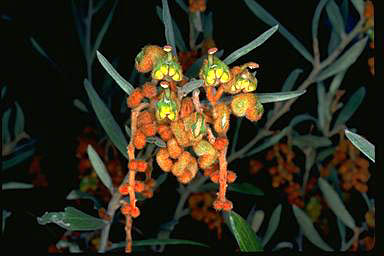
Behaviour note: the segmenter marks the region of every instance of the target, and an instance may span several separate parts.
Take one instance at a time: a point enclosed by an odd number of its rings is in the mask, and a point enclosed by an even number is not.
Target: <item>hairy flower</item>
[[[143,48],[140,53],[136,56],[135,61],[135,66],[138,71],[142,73],[146,73],[152,70],[154,66],[158,61],[160,59],[166,55],[166,54],[162,48],[158,46],[154,45],[148,45],[144,47]]]

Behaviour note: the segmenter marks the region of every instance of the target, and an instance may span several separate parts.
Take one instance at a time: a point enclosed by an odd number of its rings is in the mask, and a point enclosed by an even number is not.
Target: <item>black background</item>
[[[2,67],[4,76],[1,82],[7,84],[10,101],[17,100],[23,109],[26,120],[26,131],[38,140],[37,148],[45,157],[44,166],[48,171],[49,186],[45,189],[35,189],[31,191],[7,191],[2,193],[2,204],[13,211],[4,238],[5,245],[13,250],[45,250],[48,244],[56,242],[62,229],[50,224],[51,231],[35,222],[35,217],[40,216],[47,210],[60,211],[70,203],[65,200],[66,195],[75,187],[76,165],[75,150],[77,137],[84,125],[92,122],[89,118],[74,107],[72,102],[76,98],[86,99],[85,91],[82,83],[86,75],[84,56],[76,32],[69,1],[1,1],[5,6],[3,13],[11,17],[10,21],[1,20],[1,41],[5,42],[3,63]],[[119,56],[118,72],[128,79],[134,63],[134,58],[143,46],[149,43],[161,45],[165,44],[164,28],[156,13],[156,6],[161,6],[161,1],[126,1],[120,0],[109,29],[99,50],[109,60]],[[258,92],[278,92],[291,71],[296,68],[302,68],[305,72],[300,76],[301,82],[310,71],[310,65],[289,43],[281,34],[275,33],[268,41],[233,64],[249,61],[254,61],[260,64],[257,76],[259,81]],[[226,1],[208,0],[207,8],[213,12],[214,28],[214,39],[218,48],[225,50],[224,57],[254,39],[269,28],[250,11],[243,1]],[[367,91],[366,97],[347,125],[357,129],[359,133],[372,142],[376,141],[376,119],[372,103],[378,85],[369,72],[367,57],[373,54],[367,49],[348,71],[341,86],[347,93],[342,99],[343,101],[361,86],[365,86]],[[297,1],[259,1],[275,18],[300,40],[311,53],[311,23],[317,1]],[[161,189],[160,195],[143,206],[141,219],[145,219],[147,224],[139,224],[146,230],[149,237],[155,236],[154,229],[172,215],[176,202],[175,181],[168,181],[170,185]],[[307,112],[317,116],[317,102],[315,86],[311,86],[305,95],[293,105],[290,111],[274,125],[274,129],[282,129],[293,116]],[[193,222],[188,219],[177,227],[173,236],[203,242],[211,240],[208,235],[203,235],[198,230],[204,230],[204,224]],[[188,27],[186,15],[174,1],[169,1],[171,14],[178,24],[184,37],[188,39]],[[268,217],[278,202],[278,197],[272,190],[259,204]],[[247,214],[254,201],[253,197],[241,196],[235,202],[235,210],[243,216]],[[60,68],[56,69],[33,49],[29,41],[32,35]],[[322,59],[325,55],[328,41],[328,24],[322,18],[319,34]],[[289,230],[293,225],[290,220],[293,216],[290,212],[286,217],[288,221],[280,226],[282,237],[274,237],[271,242],[292,239],[292,231],[284,232],[285,227]],[[95,37],[112,5],[112,0],[106,9],[97,14],[93,27],[92,36]],[[96,59],[93,65],[95,89],[100,84],[106,73]],[[248,141],[255,135],[249,130],[253,126],[246,124],[241,135],[239,145]],[[235,248],[235,240],[228,234],[216,249],[225,245],[231,248]],[[15,173],[22,172],[22,168],[27,168],[26,164],[2,175],[4,180],[14,178]],[[247,167],[249,159],[234,161],[232,169],[240,170]],[[268,184],[258,184],[267,190]],[[355,19],[357,14],[351,11]],[[156,218],[152,209],[156,209]]]

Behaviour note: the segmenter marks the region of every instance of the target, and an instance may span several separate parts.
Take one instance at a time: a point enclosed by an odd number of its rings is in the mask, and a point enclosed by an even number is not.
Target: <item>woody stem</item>
[[[223,202],[225,201],[225,197],[227,186],[227,164],[226,155],[228,146],[224,146],[226,147],[219,153],[219,165],[220,169],[219,170],[219,190],[218,199]]]

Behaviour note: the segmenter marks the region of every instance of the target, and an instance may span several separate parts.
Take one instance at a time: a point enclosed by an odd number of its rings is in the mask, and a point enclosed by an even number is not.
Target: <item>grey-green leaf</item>
[[[255,1],[253,0],[244,0],[246,4],[253,13],[264,22],[270,26],[279,25],[279,31],[292,45],[298,52],[302,54],[302,56],[310,62],[312,63],[313,62],[313,58],[306,48],[284,27],[270,14],[260,5]]]
[[[176,2],[183,10],[184,11],[188,14],[189,13],[189,9],[188,7],[184,2],[184,0],[176,0]]]
[[[321,136],[317,136],[308,134],[306,135],[302,135],[294,137],[293,137],[292,141],[293,145],[295,145],[301,148],[307,147],[311,147],[315,148],[328,146],[332,144],[331,140],[329,138]]]
[[[227,224],[235,237],[238,244],[241,252],[248,252],[263,251],[263,247],[260,241],[257,237],[255,233],[246,221],[239,215],[233,211],[231,211],[230,210]]]
[[[1,98],[2,100],[5,96],[7,89],[7,88],[5,85],[1,91]]]
[[[325,126],[327,117],[327,112],[329,112],[329,106],[326,102],[326,96],[325,91],[324,84],[320,82],[320,83],[317,84],[317,96],[318,102],[317,106],[318,114],[318,120],[319,128],[323,131],[325,130]]]
[[[308,216],[304,211],[295,205],[292,205],[293,211],[294,214],[299,225],[307,239],[313,243],[315,245],[325,251],[333,251],[333,249],[324,241],[316,230],[312,223],[311,219]]]
[[[24,119],[24,115],[22,110],[19,104],[17,102],[15,103],[16,107],[16,116],[14,132],[15,136],[16,136],[23,132],[24,130],[24,123],[25,125]]]
[[[9,110],[5,111],[2,117],[2,144],[4,145],[8,143],[11,140],[9,130],[9,121],[11,113],[11,109],[7,109]]]
[[[327,157],[331,156],[335,151],[335,147],[331,147],[327,148],[319,152],[318,153],[316,158],[316,162],[320,162],[324,161]]]
[[[352,3],[360,15],[362,16],[364,12],[364,1],[362,0],[351,0]]]
[[[28,159],[33,156],[35,152],[35,148],[34,147],[29,149],[28,150],[23,152],[16,155],[10,159],[4,160],[2,162],[2,171],[3,171],[12,167]]]
[[[184,96],[184,97],[195,89],[196,89],[203,86],[203,80],[199,79],[200,80],[192,80],[187,83],[178,89],[179,90],[178,94]]]
[[[104,185],[108,188],[111,193],[112,195],[114,191],[112,181],[110,176],[102,160],[97,153],[90,144],[89,146],[88,144],[87,150],[88,156],[92,165],[93,168]]]
[[[238,192],[240,193],[252,195],[260,195],[258,196],[264,195],[263,191],[262,191],[257,187],[252,184],[245,182],[239,184],[237,183],[229,184],[228,189],[230,191]]]
[[[341,240],[341,247],[339,248],[344,248],[346,240],[346,230],[345,226],[342,221],[341,221],[339,217],[337,217],[337,224]]]
[[[87,199],[91,200],[94,204],[94,209],[96,209],[96,210],[102,207],[101,203],[99,201],[95,196],[85,192],[78,190],[73,190],[67,195],[66,200],[86,199]]]
[[[375,162],[375,146],[367,140],[361,136],[353,132],[346,129],[345,128],[345,133],[347,138],[351,141],[354,146],[355,146],[365,155],[372,161]]]
[[[181,33],[178,27],[176,22],[173,20],[172,19],[173,29],[174,29],[175,41],[176,47],[180,50],[178,51],[186,52],[187,50],[187,48]],[[163,12],[161,7],[156,7],[156,11],[158,16],[163,23]]]
[[[351,66],[357,59],[360,56],[364,49],[366,45],[368,38],[369,37],[365,37],[357,42],[342,54],[342,56],[338,58],[335,62],[322,71],[320,73],[316,78],[317,81],[321,81],[344,70],[345,70]]]
[[[346,72],[345,70],[335,75],[331,83],[329,90],[329,97],[333,97],[335,94],[340,85],[344,78]]]
[[[268,226],[267,230],[262,240],[262,245],[264,246],[268,243],[270,239],[277,229],[280,221],[282,206],[280,203],[274,210],[271,216]]]
[[[342,201],[337,193],[327,181],[321,177],[318,180],[318,185],[324,196],[325,200],[330,208],[341,221],[347,226],[353,230],[356,226],[354,220],[345,207],[343,201]]]
[[[336,30],[332,28],[332,29],[328,45],[328,55],[331,55],[336,48],[337,48],[340,43],[340,36],[336,31]]]
[[[338,6],[334,0],[329,0],[329,1],[326,6],[326,11],[328,15],[329,19],[333,26],[336,30],[339,35],[341,35],[345,34],[345,27],[342,15],[341,14]]]
[[[52,60],[46,52],[37,42],[33,37],[30,37],[30,41],[33,47],[39,54],[45,58],[52,64],[54,64],[53,60]]]
[[[75,208],[71,207],[66,207],[64,212],[46,212],[42,217],[38,217],[37,220],[39,224],[44,225],[51,223],[55,223],[61,227],[70,231],[91,231],[103,228],[106,223],[104,220],[91,216],[80,211]]]
[[[301,114],[294,117],[290,122],[289,126],[292,128],[298,124],[304,121],[310,120],[315,122],[318,120],[309,114],[307,113],[304,114]]]
[[[90,53],[90,63],[92,64],[94,60],[96,53],[96,52],[99,48],[104,37],[111,23],[115,10],[117,6],[118,0],[115,0],[114,4],[112,8],[109,13],[109,14],[104,23],[98,34],[96,39],[92,50]]]
[[[84,112],[88,112],[88,110],[84,103],[79,100],[80,99],[75,99],[73,102],[74,106],[75,106],[80,110]]]
[[[98,51],[96,51],[99,62],[101,63],[104,68],[112,77],[121,88],[122,89],[129,95],[131,94],[134,89],[134,87],[117,72],[114,68],[102,54]]]
[[[302,69],[294,69],[289,75],[285,81],[282,87],[282,90],[283,92],[290,91],[292,90],[299,76],[303,71]]]
[[[149,136],[151,137],[147,137],[146,140],[149,143],[157,145],[159,147],[164,148],[166,147],[166,143],[160,138],[157,136]]]
[[[337,117],[336,121],[335,122],[335,127],[340,124],[344,124],[351,118],[354,113],[358,108],[362,102],[365,96],[366,92],[365,88],[364,87],[360,87],[350,98],[346,104],[342,109]]]
[[[258,93],[257,95],[262,103],[268,103],[282,101],[291,99],[300,96],[306,92],[306,90],[297,90],[293,91],[286,92],[268,93]]]
[[[209,14],[204,14],[204,20],[203,31],[204,37],[205,39],[214,37],[213,36],[213,16],[212,12],[207,13]]]
[[[205,247],[210,247],[206,245],[205,244],[188,240],[178,239],[147,239],[145,240],[134,240],[133,243],[133,247],[143,246],[164,245],[193,245]],[[121,248],[124,248],[126,245],[126,241],[118,243],[112,244],[111,248],[108,251],[113,250]]]
[[[163,21],[165,28],[165,34],[166,40],[168,45],[172,46],[172,52],[174,56],[177,56],[176,51],[175,38],[174,31],[172,23],[172,19],[169,8],[167,0],[162,0],[163,12],[162,17],[163,15]]]
[[[3,190],[14,189],[26,189],[33,188],[33,184],[24,183],[18,182],[10,182],[2,184],[2,188]]]
[[[245,156],[246,157],[251,156],[266,149],[271,146],[275,144],[286,135],[290,128],[289,126],[288,126],[278,133],[270,137],[262,144],[258,146],[252,150],[248,152]]]
[[[238,59],[251,51],[262,44],[278,30],[279,27],[280,26],[276,25],[269,29],[258,37],[246,45],[240,48],[232,53],[222,61],[228,65],[229,65],[236,61]]]
[[[113,143],[122,154],[128,159],[128,157],[126,149],[128,144],[126,139],[123,133],[110,112],[98,95],[97,93],[87,79],[84,80],[84,85],[92,106],[102,126]]]
[[[315,12],[312,21],[312,37],[313,39],[317,38],[318,28],[319,23],[320,19],[321,13],[326,4],[329,0],[321,0],[318,4],[315,10]]]

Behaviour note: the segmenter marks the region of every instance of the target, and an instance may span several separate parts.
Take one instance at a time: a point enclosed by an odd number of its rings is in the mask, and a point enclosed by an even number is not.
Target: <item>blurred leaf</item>
[[[304,114],[301,114],[294,117],[290,122],[289,127],[293,128],[295,126],[300,123],[304,121],[310,120],[315,122],[318,120],[309,114],[307,113]]]
[[[160,138],[157,136],[149,136],[151,137],[147,137],[146,140],[149,143],[157,145],[159,147],[164,148],[166,147],[166,143]]]
[[[6,220],[9,216],[10,218],[11,212],[4,209],[2,209],[2,233],[4,233],[4,232],[6,221]]]
[[[344,70],[335,75],[331,83],[329,91],[329,96],[332,97],[334,96],[344,78],[346,71],[347,70]]]
[[[191,92],[195,89],[196,89],[203,86],[203,80],[199,79],[200,80],[192,80],[185,84],[181,87],[179,87],[179,94],[185,96]]]
[[[128,157],[126,149],[128,144],[126,139],[120,128],[114,119],[112,115],[108,109],[102,101],[87,79],[85,79],[84,84],[86,91],[90,99],[91,104],[100,122],[106,133],[113,143],[122,154],[128,159]]]
[[[304,135],[293,137],[292,141],[293,145],[295,145],[301,148],[307,147],[311,147],[315,148],[328,146],[333,144],[332,143],[331,140],[326,137],[318,136],[307,134],[308,135]]]
[[[199,72],[205,58],[206,60],[207,56],[207,53],[199,58],[190,66],[186,72],[186,76],[190,78],[197,77],[199,73]],[[214,55],[219,58],[223,55],[224,51],[223,49],[219,51]]]
[[[98,0],[95,5],[94,5],[92,9],[93,9],[93,14],[97,13],[105,4],[106,2],[107,4],[108,0]]]
[[[185,4],[184,0],[176,0],[176,3],[187,13],[189,13],[189,9],[187,5]]]
[[[133,243],[133,247],[143,246],[164,245],[193,245],[205,247],[210,247],[206,245],[205,244],[188,240],[176,239],[147,239],[145,240],[134,240]],[[120,248],[124,248],[126,245],[126,241],[122,241],[124,242],[115,243],[107,250],[109,251],[114,250]]]
[[[24,126],[25,124],[24,119],[24,115],[22,110],[19,104],[17,102],[15,103],[16,107],[16,116],[14,132],[15,136],[17,136],[18,135],[24,131]]]
[[[6,93],[7,89],[7,88],[5,85],[1,91],[1,99],[3,99]]]
[[[117,6],[118,1],[116,0],[115,0],[114,4],[107,17],[103,25],[98,34],[96,39],[92,50],[90,54],[90,62],[88,63],[93,63],[96,53],[96,52],[99,48],[104,37],[111,23],[115,10]]]
[[[2,171],[3,171],[12,167],[28,159],[33,156],[35,152],[35,148],[33,147],[21,153],[16,154],[12,157],[10,159],[4,160],[3,158],[2,165]]]
[[[180,50],[178,51],[186,52],[188,51],[185,43],[181,33],[178,27],[176,22],[173,19],[172,22],[174,31],[176,47]],[[161,21],[163,22],[163,14],[162,8],[157,6],[156,9],[157,14]]]
[[[169,8],[167,0],[162,0],[163,12],[162,17],[163,15],[163,21],[165,28],[165,33],[166,41],[168,45],[172,46],[172,54],[175,56],[177,56],[176,52],[175,37],[172,23],[172,19]]]
[[[87,148],[87,153],[93,168],[104,185],[108,188],[112,195],[114,192],[114,190],[111,178],[102,160],[97,153],[90,144]]]
[[[257,96],[258,96],[261,103],[268,103],[282,101],[294,98],[300,96],[306,92],[306,90],[296,90],[294,91],[285,92],[269,93],[258,93]]]
[[[209,14],[204,14],[204,18],[203,31],[204,37],[205,39],[214,37],[213,36],[213,16],[212,12],[207,13]]]
[[[318,29],[319,21],[320,21],[321,13],[323,9],[329,0],[320,0],[315,10],[315,12],[312,21],[312,37],[313,39],[317,38]]]
[[[46,52],[37,42],[33,37],[30,37],[30,41],[33,47],[39,54],[45,58],[52,64],[54,64],[53,60],[52,60]]]
[[[94,209],[96,209],[96,210],[102,207],[102,206],[98,199],[94,196],[88,193],[78,190],[73,190],[67,195],[66,200],[72,200],[83,199],[87,199],[91,200],[94,204]]]
[[[337,224],[341,240],[341,247],[339,248],[343,248],[345,244],[346,240],[346,230],[345,226],[342,221],[341,221],[339,217],[337,217]]]
[[[332,28],[331,34],[328,45],[328,55],[331,55],[335,49],[339,46],[341,40],[339,35],[336,31],[336,30]]]
[[[74,106],[75,106],[79,109],[84,112],[88,112],[87,108],[84,103],[79,100],[80,99],[75,99],[73,102]]]
[[[229,184],[228,189],[230,191],[238,192],[240,193],[252,195],[256,195],[260,196],[265,194],[257,187],[252,184],[244,182],[239,184],[237,183],[235,183]]]
[[[329,104],[328,104],[325,92],[324,84],[322,83],[318,83],[317,86],[317,97],[318,103],[317,107],[318,113],[318,118],[319,128],[324,132],[326,128],[326,126],[327,120],[326,122],[327,116],[327,112],[329,112]]]
[[[345,27],[342,15],[341,14],[338,6],[334,0],[329,0],[329,1],[326,6],[326,11],[328,15],[328,17],[333,26],[336,30],[339,35],[341,35],[345,34]]]
[[[251,227],[254,232],[257,233],[261,226],[263,222],[264,218],[264,211],[261,210],[257,210],[254,214],[251,223]],[[247,223],[249,223],[248,221],[247,219]]]
[[[333,251],[333,249],[326,243],[324,241],[316,230],[312,223],[311,219],[308,216],[304,211],[295,205],[292,205],[293,211],[294,214],[298,223],[306,238],[310,241],[315,245],[325,251]]]
[[[103,55],[98,51],[96,51],[97,55],[97,57],[99,61],[107,72],[108,72],[120,87],[129,95],[131,94],[134,89],[134,87],[119,74],[118,73]]]
[[[258,146],[252,150],[247,153],[244,157],[248,157],[253,155],[266,149],[271,146],[275,144],[286,135],[290,128],[289,126],[288,126],[278,133],[270,137],[262,144]]]
[[[362,102],[365,96],[366,92],[365,88],[364,87],[360,87],[350,98],[346,104],[341,110],[335,122],[335,127],[340,124],[344,124],[351,118],[354,113],[358,108]]]
[[[342,16],[343,16],[343,20],[345,25],[348,23],[349,9],[349,1],[351,0],[343,0],[340,7]],[[346,27],[345,28],[346,30]]]
[[[262,240],[262,244],[264,248],[266,244],[267,244],[277,229],[280,221],[282,206],[280,203],[274,210],[271,216],[268,226],[267,230]]]
[[[327,157],[332,156],[335,151],[336,147],[332,147],[334,146],[327,148],[321,151],[317,154],[316,162],[320,162],[324,161]]]
[[[244,0],[246,4],[249,8],[257,17],[270,26],[279,25],[279,31],[292,45],[298,52],[302,54],[302,56],[310,62],[313,62],[313,58],[311,55],[303,45],[283,26],[270,14],[260,5],[255,1],[253,0]]]
[[[275,251],[285,248],[293,249],[293,244],[290,242],[282,241],[284,242],[279,242],[272,250],[272,252]]]
[[[302,69],[296,69],[292,71],[285,81],[282,87],[282,92],[291,91],[293,88],[299,76],[303,71]]]
[[[327,181],[321,177],[318,180],[318,185],[324,196],[324,198],[327,203],[329,207],[342,222],[347,226],[353,230],[356,226],[354,220],[345,207],[343,201],[342,201],[337,193]]]
[[[9,131],[9,121],[11,113],[11,109],[7,109],[9,110],[5,111],[2,117],[2,145],[4,145],[10,142],[11,139]]]
[[[64,212],[47,212],[41,217],[37,217],[38,224],[45,225],[51,223],[55,223],[61,227],[70,231],[91,231],[103,228],[106,223],[104,220],[100,219],[84,213],[72,207],[66,207]]]
[[[153,190],[155,191],[161,184],[165,182],[168,176],[168,173],[164,173],[160,175],[156,180],[155,185]]]
[[[76,30],[77,32],[81,47],[82,47],[83,51],[85,50],[84,35],[85,35],[84,30],[83,24],[81,22],[83,18],[80,14],[76,7],[74,0],[71,0],[71,8],[75,23]]]
[[[360,15],[362,16],[364,12],[364,1],[362,0],[351,0],[352,3]]]
[[[10,182],[2,184],[2,190],[15,189],[26,189],[33,188],[33,184],[24,183],[16,182]]]
[[[246,252],[263,251],[263,247],[261,243],[257,237],[255,233],[243,218],[239,215],[233,211],[230,211],[228,215],[229,215],[229,219],[226,223],[235,237],[238,244],[241,252]]]
[[[231,148],[231,154],[233,154],[235,152],[237,144],[240,131],[241,123],[243,119],[243,117],[238,117],[236,121],[236,126],[234,134],[234,136]]]
[[[357,59],[360,56],[364,49],[366,45],[368,38],[369,37],[365,37],[357,42],[347,50],[334,62],[322,71],[320,73],[316,78],[317,81],[321,81],[344,70],[345,70],[351,66]]]
[[[223,60],[224,63],[228,65],[232,64],[234,62],[241,57],[245,55],[254,49],[261,45],[278,30],[279,25],[276,25],[271,28],[246,45],[240,48],[232,53]]]
[[[345,134],[347,138],[351,141],[354,146],[355,146],[365,155],[372,161],[375,162],[375,146],[367,140],[361,136],[353,132],[346,129],[345,130]]]

